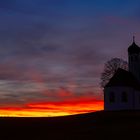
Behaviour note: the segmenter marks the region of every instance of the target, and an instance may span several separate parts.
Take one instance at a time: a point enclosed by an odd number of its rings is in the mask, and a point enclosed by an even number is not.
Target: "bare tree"
[[[124,59],[116,58],[112,58],[112,59],[108,61],[105,63],[103,73],[101,75],[101,84],[100,82],[101,86],[101,87],[105,87],[105,86],[116,72],[118,69],[119,68],[121,68],[125,70],[128,70],[128,65],[127,61],[122,60]]]

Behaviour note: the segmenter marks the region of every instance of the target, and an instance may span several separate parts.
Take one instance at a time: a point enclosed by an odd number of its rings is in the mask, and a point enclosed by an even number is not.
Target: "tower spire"
[[[135,36],[133,36],[133,43],[135,43]]]

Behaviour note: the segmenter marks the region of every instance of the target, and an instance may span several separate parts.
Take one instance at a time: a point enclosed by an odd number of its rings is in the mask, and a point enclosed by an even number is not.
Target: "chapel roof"
[[[112,78],[110,80],[106,85],[105,87],[112,87],[116,86],[123,87],[131,87],[135,89],[140,90],[140,84],[136,78],[135,78],[131,72],[124,70],[120,68],[119,68]]]

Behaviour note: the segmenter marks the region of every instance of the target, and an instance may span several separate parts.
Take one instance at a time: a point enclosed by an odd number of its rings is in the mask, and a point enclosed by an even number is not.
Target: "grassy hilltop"
[[[8,140],[17,140],[15,139],[22,140],[20,139],[27,140],[89,140],[104,139],[108,140],[129,139],[140,139],[140,111],[128,111],[106,112],[102,111],[100,112],[90,113],[86,114],[67,116],[63,117],[43,118],[0,118],[0,133],[1,139]]]

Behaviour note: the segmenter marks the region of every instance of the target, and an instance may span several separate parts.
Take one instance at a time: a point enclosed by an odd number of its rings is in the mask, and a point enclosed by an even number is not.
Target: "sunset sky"
[[[132,42],[132,36],[135,35],[137,44],[140,44],[140,0],[0,0],[0,116],[53,116],[66,115],[103,110],[103,93],[101,88],[100,90],[100,75],[103,70],[104,63],[115,56],[127,60],[127,48]]]

